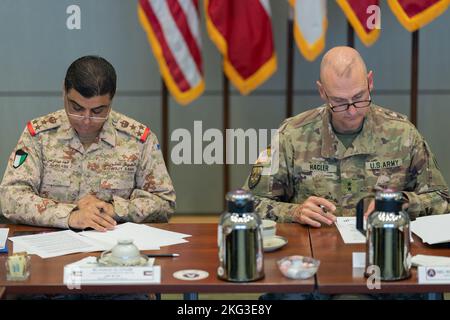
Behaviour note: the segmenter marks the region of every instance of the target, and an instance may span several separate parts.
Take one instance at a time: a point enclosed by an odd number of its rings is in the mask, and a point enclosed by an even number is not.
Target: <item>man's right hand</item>
[[[103,201],[99,199],[92,195],[87,195],[79,200],[77,204],[78,210],[74,211],[70,214],[68,223],[71,228],[84,229],[89,227],[99,231],[105,231],[114,229],[116,222],[112,217],[114,213],[112,209],[110,204]]]
[[[315,227],[319,227],[323,224],[330,225],[336,221],[336,217],[332,214],[336,211],[336,206],[331,202],[323,198],[311,196],[304,202],[296,207],[293,212],[293,218],[295,222],[302,224],[306,224]]]

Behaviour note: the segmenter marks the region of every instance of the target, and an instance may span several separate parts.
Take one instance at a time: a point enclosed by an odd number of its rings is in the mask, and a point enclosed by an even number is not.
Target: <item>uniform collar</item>
[[[99,135],[99,138],[113,147],[115,147],[116,143],[116,131],[112,123],[112,117],[111,115],[112,111],[110,111],[110,113]]]
[[[59,139],[66,140],[70,140],[70,147],[80,152],[84,149],[75,131],[70,124],[67,115],[64,113],[61,118],[62,123],[59,129]],[[112,123],[111,112],[110,115],[103,126],[100,132],[99,136],[99,140],[102,140],[114,148],[116,144],[116,132]]]
[[[331,111],[327,107],[323,109],[322,122],[322,142],[321,155],[325,158],[332,158],[341,159],[360,154],[371,154],[375,153],[373,118],[373,106],[371,103],[370,109],[367,113],[364,121],[362,130],[353,142],[352,146],[346,149],[340,140],[336,136],[333,130],[331,122]]]

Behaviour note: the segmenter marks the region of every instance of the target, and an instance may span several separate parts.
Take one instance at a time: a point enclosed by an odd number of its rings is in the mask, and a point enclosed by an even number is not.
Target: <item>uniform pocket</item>
[[[68,172],[56,170],[45,170],[44,173],[42,180],[42,186],[46,186],[65,187],[69,187],[70,185],[70,175]]]
[[[70,191],[71,181],[70,172],[58,170],[44,170],[44,174],[42,178],[40,189],[40,196],[47,198],[53,199],[57,201],[67,201],[69,202],[73,200],[72,198],[73,196],[71,190]]]
[[[134,189],[134,175],[122,175],[122,176],[111,178],[104,178],[100,180],[100,193],[102,198],[108,201],[112,199],[112,196],[118,196],[123,198],[128,199]]]

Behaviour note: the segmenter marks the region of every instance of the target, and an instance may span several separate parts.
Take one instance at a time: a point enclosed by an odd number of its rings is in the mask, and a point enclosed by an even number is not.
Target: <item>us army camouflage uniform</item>
[[[117,220],[139,222],[167,222],[175,207],[175,192],[165,166],[156,136],[148,128],[136,121],[116,112],[111,112],[97,139],[86,151],[76,133],[71,126],[64,110],[60,110],[51,114],[30,121],[22,134],[15,150],[11,156],[0,189],[0,197],[3,214],[13,222],[36,225],[68,228],[68,219],[78,200],[84,196],[91,194],[102,200],[113,204]],[[21,165],[16,154],[28,154]]]
[[[446,213],[448,204],[448,188],[427,143],[413,125],[402,115],[372,104],[364,122],[362,130],[347,150],[337,138],[330,123],[330,111],[324,106],[305,112],[284,121],[279,130],[279,167],[277,172],[273,165],[276,154],[258,160],[255,164],[244,188],[253,192],[257,200],[257,210],[262,216],[285,222],[291,222],[293,209],[311,196],[323,197],[335,203],[337,207],[335,214],[339,216],[354,216],[358,200],[384,188],[391,188],[403,192],[409,202],[408,213],[412,216]],[[268,169],[268,174],[264,174],[263,169]]]

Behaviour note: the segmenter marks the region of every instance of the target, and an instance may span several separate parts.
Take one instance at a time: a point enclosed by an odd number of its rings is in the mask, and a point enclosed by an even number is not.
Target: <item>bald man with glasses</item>
[[[244,187],[253,192],[257,200],[256,210],[264,217],[283,222],[295,222],[316,227],[330,225],[336,221],[336,216],[354,216],[356,204],[361,198],[372,195],[378,190],[391,189],[403,192],[406,209],[412,218],[421,215],[448,213],[449,194],[447,185],[437,166],[436,161],[426,141],[405,116],[372,104],[373,72],[367,72],[365,63],[357,51],[348,47],[335,47],[324,55],[320,69],[320,79],[317,83],[319,94],[325,103],[320,107],[305,112],[284,121],[279,130],[278,144],[262,154],[254,165]]]
[[[175,208],[175,192],[164,162],[157,138],[148,127],[111,109],[112,100],[116,90],[116,74],[112,65],[103,58],[95,56],[85,56],[74,61],[67,71],[64,83],[64,109],[33,120],[28,123],[17,145],[10,158],[0,189],[0,197],[3,214],[13,222],[43,226],[80,229],[91,228],[101,231],[112,230],[118,222],[167,222]]]

